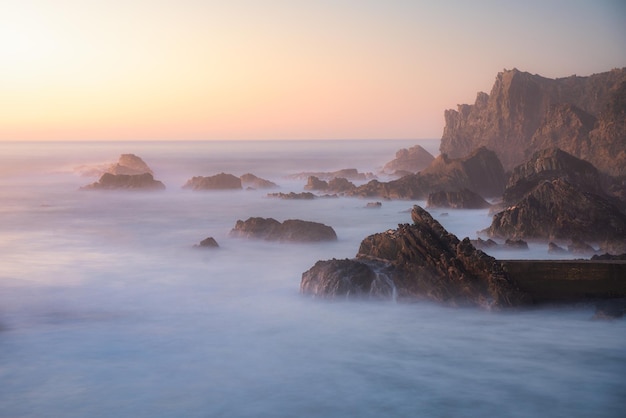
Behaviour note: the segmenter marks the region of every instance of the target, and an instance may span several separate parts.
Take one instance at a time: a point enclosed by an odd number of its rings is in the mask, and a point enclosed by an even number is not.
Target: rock
[[[598,254],[591,256],[591,260],[597,261],[606,260],[625,260],[626,262],[626,253],[618,254],[613,254],[606,253],[599,255]]]
[[[502,194],[505,184],[505,174],[501,164],[493,152],[485,148],[476,149],[471,155],[460,159],[450,159],[445,155],[441,155],[434,160],[429,167],[416,174],[409,175],[386,183],[373,180],[355,189],[348,195],[364,197],[380,197],[392,199],[407,199],[416,200],[425,199],[429,193],[445,190],[453,191],[467,189],[484,197],[498,196]]]
[[[497,248],[499,245],[498,243],[491,239],[484,240],[479,237],[475,240],[470,240],[470,241],[475,248],[480,250]]]
[[[304,187],[305,190],[323,190],[321,191],[328,189],[328,182],[323,180],[320,180],[318,177],[314,176],[309,176],[307,180],[307,183]]]
[[[562,179],[582,191],[603,194],[602,178],[599,172],[591,163],[577,158],[557,148],[553,147],[536,152],[528,161],[514,168],[509,179],[502,198],[506,204],[511,205],[516,203],[541,183],[545,181],[551,181],[557,179]]]
[[[551,79],[516,70],[506,70],[498,74],[490,94],[479,92],[474,105],[460,104],[457,110],[445,110],[445,126],[439,150],[453,158],[461,158],[483,145],[495,152],[507,171],[525,161],[532,153],[546,148],[557,147],[581,159],[591,162],[601,171],[614,175],[626,175],[626,149],[624,145],[626,134],[626,67],[584,77],[572,76],[564,78]]]
[[[366,208],[380,208],[382,207],[382,203],[380,202],[369,202],[366,204]]]
[[[195,191],[206,190],[242,189],[242,183],[240,178],[231,174],[221,173],[216,175],[207,177],[199,176],[194,177],[187,181],[183,187],[185,189],[190,189]]]
[[[328,186],[327,190],[330,192],[339,193],[344,193],[349,192],[357,188],[355,185],[347,179],[342,177],[336,177],[328,181]]]
[[[458,191],[441,191],[430,193],[427,200],[427,208],[442,208],[465,209],[481,209],[490,207],[489,203],[479,195],[467,189],[463,189]]]
[[[397,295],[398,300],[430,300],[456,306],[464,305],[494,308],[519,305],[528,302],[528,296],[518,290],[508,278],[497,261],[474,247],[467,238],[462,241],[448,232],[421,207],[415,205],[411,214],[414,224],[399,225],[398,229],[372,235],[362,241],[355,260],[342,260],[339,266],[336,260],[320,261],[302,275],[301,293],[332,299],[338,296],[368,295],[374,289],[386,289],[387,294]]]
[[[434,160],[434,156],[426,150],[421,145],[416,145],[408,149],[403,148],[396,152],[395,159],[385,164],[382,171],[387,174],[404,173],[408,174],[411,173],[416,173],[427,167]]]
[[[250,173],[248,173],[241,176],[240,177],[242,187],[250,188],[255,189],[272,189],[280,187],[275,183],[265,179],[260,178]]]
[[[596,250],[592,246],[585,242],[579,239],[574,238],[568,246],[568,250],[570,253],[584,255],[591,255],[596,253]]]
[[[281,223],[273,218],[269,218],[251,217],[245,221],[237,220],[235,227],[231,230],[230,235],[234,237],[238,237],[262,239],[270,241],[311,242],[328,241],[335,241],[337,238],[334,228],[320,223],[300,220],[287,220]]]
[[[507,239],[504,245],[509,248],[513,249],[524,250],[528,250],[528,243],[520,239],[517,240]]]
[[[79,190],[143,190],[152,191],[165,189],[165,185],[160,181],[154,179],[152,174],[148,173],[132,175],[120,174],[117,175],[108,173],[104,173],[100,178],[99,181],[83,187]]]
[[[546,239],[550,240],[579,238],[586,241],[596,242],[615,241],[624,242],[626,235],[626,215],[619,210],[612,202],[601,196],[580,191],[562,179],[558,179],[551,181],[543,181],[516,204],[495,215],[491,225],[485,232],[491,237],[514,238]]]
[[[147,164],[139,157],[133,154],[122,154],[119,158],[118,162],[110,166],[107,170],[107,172],[117,175],[122,174],[129,175],[133,175],[147,173],[154,174]]]
[[[208,237],[200,242],[198,246],[197,244],[196,247],[211,248],[218,248],[219,246],[216,240],[212,237]]]
[[[553,242],[549,242],[548,247],[548,253],[553,254],[562,254],[567,253],[567,250],[561,247],[555,243]]]
[[[311,200],[317,198],[313,193],[307,192],[296,193],[294,192],[284,193],[280,192],[278,193],[267,193],[267,197],[284,199],[287,200]]]

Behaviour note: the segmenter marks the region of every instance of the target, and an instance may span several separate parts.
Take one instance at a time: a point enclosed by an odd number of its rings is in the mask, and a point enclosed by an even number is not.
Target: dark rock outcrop
[[[432,163],[435,157],[420,145],[416,145],[407,149],[403,148],[396,152],[395,159],[385,164],[382,171],[387,174],[394,174],[399,172],[412,173],[416,173],[422,170]]]
[[[427,208],[442,208],[465,209],[478,209],[489,208],[491,205],[479,195],[467,189],[463,189],[458,191],[440,191],[428,194]]]
[[[233,237],[237,237],[263,239],[270,241],[308,242],[331,241],[335,241],[337,236],[333,228],[324,224],[315,222],[294,219],[290,220],[286,220],[282,223],[272,218],[251,217],[245,221],[238,220],[229,234]]]
[[[143,190],[152,191],[165,189],[165,185],[160,181],[154,179],[152,174],[146,173],[133,175],[104,173],[97,182],[88,185],[81,188],[81,190]]]
[[[577,238],[582,240],[595,242],[618,241],[622,242],[626,240],[626,215],[607,198],[591,193],[582,191],[561,179],[549,181],[543,181],[514,205],[499,213],[495,214],[491,226],[485,231],[492,237],[512,238],[549,239],[570,239]]]
[[[187,181],[183,187],[185,189],[190,189],[195,191],[206,190],[242,189],[242,182],[240,178],[231,174],[221,173],[216,175],[206,177],[200,176],[196,176]]]
[[[490,94],[478,93],[475,103],[459,105],[457,110],[446,110],[444,131],[441,141],[440,151],[454,158],[464,157],[478,147],[485,146],[496,152],[504,167],[509,170],[520,164],[533,153],[546,148],[557,147],[577,157],[593,163],[599,170],[614,175],[626,175],[626,67],[586,77],[573,76],[555,79],[546,78],[513,69],[499,73]]]
[[[485,148],[479,148],[466,157],[458,159],[451,159],[446,155],[441,155],[434,160],[429,167],[416,174],[408,175],[399,179],[388,182],[381,182],[377,180],[373,180],[353,190],[349,195],[364,197],[380,197],[392,199],[425,199],[429,193],[440,191],[453,191],[467,189],[484,197],[501,196],[506,183],[504,170],[495,153]]]
[[[209,248],[217,248],[220,246],[219,245],[216,240],[212,237],[207,237],[199,243],[196,247]]]
[[[320,180],[318,177],[314,176],[309,176],[307,180],[307,183],[304,187],[305,190],[316,190],[323,191],[327,189],[328,189],[328,182],[323,180]]]
[[[107,170],[107,172],[117,175],[121,174],[128,175],[133,175],[147,173],[154,174],[147,164],[139,157],[133,154],[122,154],[119,158],[118,162],[110,166]]]
[[[272,189],[280,187],[275,183],[271,181],[258,177],[255,174],[248,173],[241,176],[240,177],[242,187],[250,188],[255,189]]]
[[[517,290],[514,283],[510,281],[497,261],[474,247],[467,238],[461,241],[455,236],[449,233],[421,207],[415,205],[411,214],[414,224],[399,225],[398,229],[372,235],[362,241],[356,259],[320,261],[312,268],[303,274],[300,288],[302,293],[327,298],[370,295],[382,296],[386,294],[397,295],[398,300],[430,300],[452,305],[464,305],[494,308],[519,305],[528,301],[528,296]]]

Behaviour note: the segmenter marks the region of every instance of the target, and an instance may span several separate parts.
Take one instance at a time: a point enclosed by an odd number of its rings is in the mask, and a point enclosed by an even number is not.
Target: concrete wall
[[[518,285],[521,290],[530,294],[536,302],[565,302],[583,300],[591,298],[605,298],[626,297],[626,261],[606,261],[572,260],[561,261],[549,260],[500,260],[504,269],[508,274]]]

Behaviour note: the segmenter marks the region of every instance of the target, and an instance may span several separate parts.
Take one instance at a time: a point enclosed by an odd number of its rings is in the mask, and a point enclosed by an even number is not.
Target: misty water
[[[350,168],[375,173],[401,149],[419,141],[293,141],[81,143],[0,143],[0,416],[5,417],[457,417],[619,417],[626,411],[626,321],[592,321],[594,307],[583,305],[498,312],[444,307],[428,303],[401,304],[390,301],[323,301],[299,294],[300,275],[320,259],[354,257],[362,238],[410,222],[409,208],[426,202],[384,201],[380,209],[364,208],[370,200],[343,198],[301,201],[267,198],[267,190],[193,192],[180,188],[189,177],[224,172],[240,175],[249,172],[280,184],[280,192],[302,191],[305,181],[285,178],[292,173]],[[338,242],[314,244],[289,244],[231,238],[227,235],[237,220],[255,216],[316,221],[334,227]],[[121,153],[134,153],[142,157],[168,189],[162,192],[102,192],[77,190],[98,178],[80,176],[83,167],[115,162]],[[487,211],[432,210],[433,216],[458,237],[471,236],[491,223]],[[498,258],[549,258],[545,244],[532,244],[530,251],[492,252]],[[193,247],[208,235],[214,237],[221,247],[212,251]],[[430,152],[437,154],[438,141],[421,141]]]

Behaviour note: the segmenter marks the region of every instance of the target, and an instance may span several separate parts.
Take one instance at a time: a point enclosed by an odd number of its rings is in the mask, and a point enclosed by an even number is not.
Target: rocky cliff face
[[[626,175],[626,67],[586,77],[571,76],[566,78],[550,79],[513,69],[499,73],[490,94],[479,92],[474,105],[460,104],[457,110],[446,110],[444,131],[441,141],[440,151],[454,158],[465,156],[478,147],[485,146],[496,152],[506,170],[512,169],[538,150],[555,146],[579,158],[589,161],[602,171],[615,175]]]

